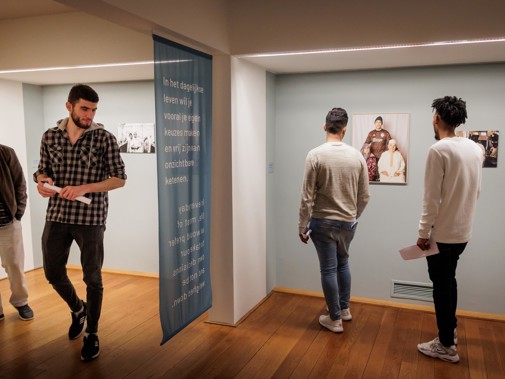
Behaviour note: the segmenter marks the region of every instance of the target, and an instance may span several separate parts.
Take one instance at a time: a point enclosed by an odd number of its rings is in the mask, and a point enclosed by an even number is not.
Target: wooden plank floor
[[[101,348],[100,358],[84,364],[79,357],[83,339],[69,341],[66,336],[70,319],[69,311],[44,278],[42,270],[36,270],[27,274],[31,305],[37,315],[33,321],[25,322],[18,319],[16,310],[7,302],[10,294],[8,280],[0,280],[0,290],[3,296],[5,320],[0,321],[0,378],[272,378],[473,378],[505,378],[505,322],[460,317],[458,331],[460,363],[452,364],[426,357],[417,352],[416,344],[434,338],[435,318],[433,313],[356,303],[351,304],[353,321],[344,323],[344,333],[337,335],[319,326],[317,317],[325,311],[324,299],[292,294],[274,293],[236,328],[206,323],[205,314],[161,347],[161,334],[158,309],[158,279],[104,273],[105,290],[103,309],[99,333]],[[80,270],[70,270],[69,274],[81,296],[85,293]]]

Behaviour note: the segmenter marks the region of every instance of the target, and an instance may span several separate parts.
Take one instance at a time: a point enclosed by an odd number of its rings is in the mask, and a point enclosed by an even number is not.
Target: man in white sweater
[[[349,307],[350,303],[351,279],[349,264],[349,247],[355,232],[358,218],[369,201],[368,174],[367,165],[361,153],[352,147],[342,142],[349,117],[343,108],[333,108],[327,115],[324,130],[326,134],[326,142],[310,151],[306,157],[304,179],[302,189],[298,229],[301,242],[307,243],[309,236],[308,230],[310,221],[311,238],[316,248],[320,264],[321,279],[323,291],[330,315],[321,315],[319,321],[321,325],[336,333],[343,332],[342,320],[348,321],[352,319]]]
[[[438,337],[429,342],[418,344],[418,350],[426,355],[455,363],[459,361],[459,356],[455,346],[457,295],[456,269],[458,260],[471,236],[476,203],[479,196],[482,172],[482,152],[475,142],[455,135],[455,129],[467,120],[466,102],[451,95],[433,101],[432,106],[434,110],[433,124],[436,142],[429,150],[426,162],[424,185],[423,209],[419,227],[419,237],[416,244],[423,250],[429,249],[431,243],[436,243],[439,250],[438,254],[427,257],[429,275],[433,285],[433,296],[438,329]]]

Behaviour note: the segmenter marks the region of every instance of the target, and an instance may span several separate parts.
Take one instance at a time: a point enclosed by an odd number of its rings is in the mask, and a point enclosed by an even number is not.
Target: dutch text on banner
[[[156,128],[159,217],[159,276],[160,318],[163,334],[162,345],[213,305],[210,279],[210,206],[212,115],[212,58],[208,55],[154,35]]]

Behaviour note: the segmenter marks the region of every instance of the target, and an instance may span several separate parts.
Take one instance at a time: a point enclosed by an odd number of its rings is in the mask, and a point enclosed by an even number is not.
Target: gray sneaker
[[[19,318],[24,321],[28,321],[33,319],[34,318],[34,314],[33,311],[28,304],[18,307],[15,307],[18,311]]]
[[[336,320],[332,320],[330,316],[326,315],[321,315],[319,318],[319,323],[331,331],[337,333],[342,333],[343,331],[342,320],[340,319]]]
[[[453,363],[459,362],[459,356],[456,348],[454,345],[450,347],[446,347],[441,344],[438,337],[433,340],[425,343],[418,344],[417,347],[420,352],[428,356],[441,359],[441,360]]]

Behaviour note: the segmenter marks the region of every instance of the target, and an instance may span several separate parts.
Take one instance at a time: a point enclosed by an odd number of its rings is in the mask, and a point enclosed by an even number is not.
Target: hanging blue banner
[[[210,279],[210,201],[212,122],[212,57],[208,55],[154,35],[156,130],[159,213],[159,275],[160,317],[163,334],[162,345],[213,305]]]

